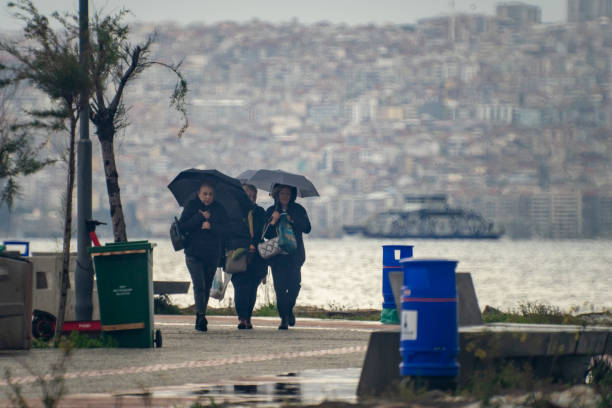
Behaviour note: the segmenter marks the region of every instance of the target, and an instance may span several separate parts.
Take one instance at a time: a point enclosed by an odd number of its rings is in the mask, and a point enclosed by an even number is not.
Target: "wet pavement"
[[[236,406],[278,406],[289,403],[315,404],[327,399],[354,402],[356,389],[370,334],[374,330],[397,328],[374,322],[359,322],[335,320],[299,319],[295,327],[283,332],[277,329],[279,320],[274,318],[254,318],[254,330],[237,330],[235,317],[209,316],[209,331],[205,333],[194,331],[194,316],[155,316],[155,326],[162,330],[164,342],[163,348],[149,349],[78,349],[66,360],[65,381],[67,396],[62,399],[62,407],[168,406],[175,407],[188,406],[197,401],[204,405],[226,402]],[[63,358],[61,351],[56,349],[33,349],[25,352],[0,352],[0,367],[10,369],[11,382],[20,387],[31,406],[36,406],[41,397],[41,390],[36,377],[50,374],[52,365]],[[0,381],[0,406],[12,406],[9,401],[3,399],[11,389],[3,377]]]
[[[306,370],[301,372],[280,374],[276,376],[263,376],[237,381],[227,381],[208,384],[187,384],[182,386],[161,388],[150,390],[146,393],[141,392],[129,393],[119,393],[114,395],[115,400],[119,401],[126,398],[135,399],[149,399],[161,401],[168,399],[196,402],[206,405],[213,403],[218,404],[230,404],[234,406],[276,407],[288,404],[318,404],[326,400],[342,401],[352,403],[357,402],[356,391],[360,373],[360,368],[348,369]]]

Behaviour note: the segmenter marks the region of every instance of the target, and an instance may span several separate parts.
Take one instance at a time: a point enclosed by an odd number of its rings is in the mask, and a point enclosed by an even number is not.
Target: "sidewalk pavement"
[[[155,315],[155,327],[162,330],[163,348],[137,349],[76,349],[69,358],[64,376],[67,391],[61,406],[116,406],[119,397],[123,406],[141,406],[146,398],[150,399],[147,406],[188,406],[192,402],[210,395],[213,389],[221,396],[224,386],[233,386],[235,396],[250,393],[241,391],[240,385],[277,384],[281,375],[284,384],[301,382],[305,372],[309,383],[328,382],[325,378],[331,372],[335,373],[337,381],[350,377],[356,386],[370,334],[374,330],[398,328],[374,322],[310,319],[298,317],[296,326],[286,331],[278,330],[279,318],[253,318],[254,330],[237,330],[237,318],[228,316],[209,316],[208,333],[194,331],[194,316]],[[51,373],[53,364],[61,360],[63,351],[56,349],[33,349],[28,351],[2,351],[0,357],[3,377],[0,381],[0,406],[11,406],[5,395],[11,390],[4,376],[5,369],[10,369],[11,382],[18,385],[29,402],[34,403],[41,400],[41,388],[35,377]]]

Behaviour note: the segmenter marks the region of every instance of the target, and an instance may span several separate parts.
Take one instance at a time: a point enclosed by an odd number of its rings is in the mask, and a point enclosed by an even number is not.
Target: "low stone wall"
[[[549,377],[566,382],[583,383],[591,357],[602,355],[612,355],[612,327],[588,327],[555,325],[501,324],[488,324],[459,328],[459,352],[457,357],[460,367],[459,384],[465,383],[475,371],[484,369],[491,365],[513,362],[531,365],[535,377]],[[400,329],[391,331],[379,331],[371,333],[370,339],[357,391],[358,395],[378,395],[392,384],[402,379],[399,373],[400,356]]]

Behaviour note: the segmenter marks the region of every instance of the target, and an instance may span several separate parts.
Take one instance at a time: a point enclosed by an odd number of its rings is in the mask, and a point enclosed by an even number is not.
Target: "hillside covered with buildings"
[[[139,25],[134,27],[134,39],[143,38],[157,28],[158,35],[153,51],[155,59],[173,62],[183,60],[182,68],[190,87],[189,102],[190,128],[180,140],[176,136],[181,119],[167,105],[174,84],[163,70],[150,69],[128,91],[131,123],[117,144],[118,167],[129,236],[167,235],[170,219],[181,211],[166,186],[180,170],[192,167],[216,168],[234,176],[247,169],[276,168],[305,174],[314,181],[322,197],[304,201],[313,223],[313,236],[341,236],[343,224],[359,224],[376,211],[402,207],[405,194],[446,194],[453,205],[475,210],[504,228],[511,238],[612,238],[612,3],[604,0],[568,0],[568,22],[542,25],[539,7],[517,2],[498,4],[496,16],[461,14],[433,17],[411,25],[375,25],[355,26],[326,23],[306,25],[296,20],[277,25],[261,21],[207,25]],[[57,165],[22,181],[23,195],[10,217],[1,216],[0,229],[11,235],[59,235],[61,196],[65,183],[65,166]],[[94,214],[97,219],[109,222],[108,206],[99,153],[94,151]],[[47,102],[32,90],[19,95],[20,108],[43,105]]]

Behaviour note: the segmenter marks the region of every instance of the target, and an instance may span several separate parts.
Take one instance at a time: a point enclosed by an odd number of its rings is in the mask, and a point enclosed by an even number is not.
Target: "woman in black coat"
[[[270,225],[266,233],[266,238],[272,238],[277,235],[276,226],[282,213],[287,214],[287,219],[292,226],[296,238],[297,248],[293,253],[275,256],[269,260],[273,277],[279,315],[281,319],[280,330],[287,330],[289,326],[295,326],[295,317],[293,311],[301,286],[301,268],[305,261],[305,251],[302,234],[311,232],[311,225],[305,209],[301,205],[296,203],[297,188],[280,184],[273,187],[272,194],[275,204],[267,209],[266,215]]]
[[[248,244],[249,249],[247,271],[243,273],[236,273],[232,274],[231,280],[234,287],[235,308],[239,320],[238,329],[253,329],[251,319],[253,310],[255,305],[258,286],[267,275],[268,265],[259,255],[256,249],[258,243],[262,242],[262,232],[266,219],[266,215],[264,209],[256,204],[257,190],[255,186],[247,184],[243,184],[243,188],[253,203],[250,213],[250,220],[247,219],[250,240]]]
[[[214,185],[204,182],[199,188],[197,197],[190,201],[184,209],[179,220],[180,229],[188,234],[185,250],[186,264],[192,279],[196,313],[195,329],[201,331],[207,331],[207,321],[205,317],[212,283],[221,255],[223,239],[227,230],[228,216],[223,206],[214,201]]]

